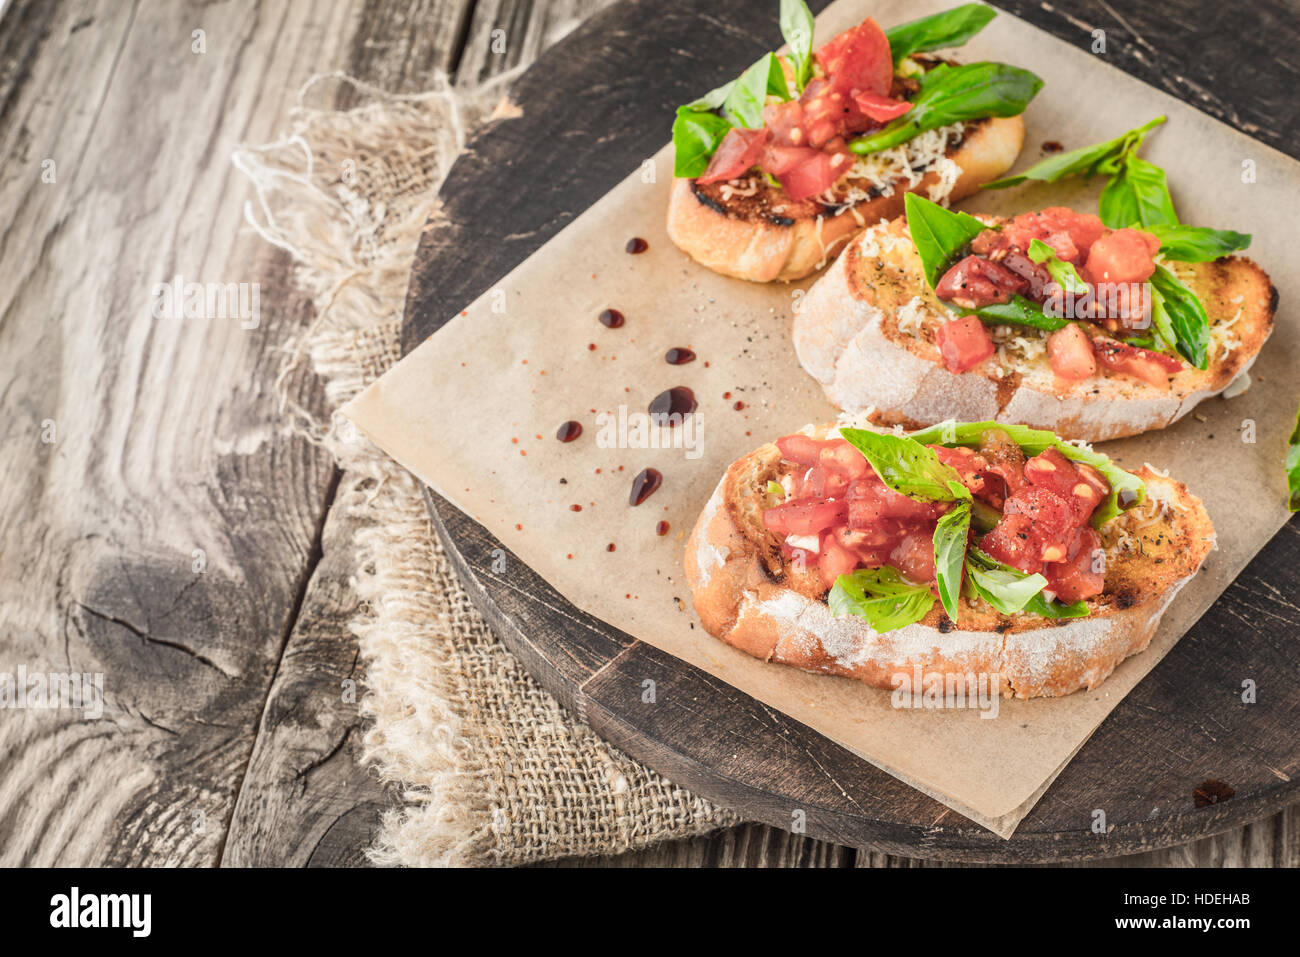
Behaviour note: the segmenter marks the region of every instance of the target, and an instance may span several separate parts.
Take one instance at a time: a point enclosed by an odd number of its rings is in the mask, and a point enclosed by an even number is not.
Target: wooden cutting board
[[[1300,521],[1287,525],[1157,668],[1122,702],[1058,778],[1007,842],[799,724],[711,677],[579,611],[518,560],[494,561],[501,546],[473,521],[428,491],[434,524],[472,597],[500,636],[546,687],[608,740],[675,781],[752,819],[839,843],[934,859],[1019,862],[1077,860],[1155,849],[1207,836],[1271,814],[1298,800],[1300,683],[1296,681],[1300,602]],[[522,116],[490,127],[476,137],[445,183],[438,228],[427,231],[416,258],[405,316],[404,345],[408,351],[549,239],[665,142],[675,105],[731,77],[780,40],[774,17],[756,15],[753,0],[710,2],[704,30],[699,5],[685,0],[626,0],[592,18],[545,54],[513,87]],[[1258,136],[1233,107],[1272,96],[1241,76],[1226,75],[1214,94],[1189,101]],[[1300,130],[1293,110],[1279,110],[1268,140],[1296,156]],[[643,675],[661,675],[659,699],[691,702],[690,709],[639,707]],[[1162,76],[1148,49],[1134,49],[1111,60],[1150,80]],[[1184,31],[1168,35],[1170,62],[1200,42]],[[1065,20],[1033,7],[1035,23],[1059,30]],[[1242,702],[1243,681],[1258,689],[1255,703]]]

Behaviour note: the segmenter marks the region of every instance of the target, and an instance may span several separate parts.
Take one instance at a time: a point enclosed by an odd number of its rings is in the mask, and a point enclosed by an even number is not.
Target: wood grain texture
[[[1164,663],[1123,703],[1035,809],[1012,842],[1003,842],[798,725],[692,669],[607,628],[603,638],[576,624],[574,609],[544,598],[529,609],[520,597],[541,586],[526,570],[507,582],[492,574],[486,560],[495,544],[455,510],[434,501],[448,543],[461,550],[462,571],[501,635],[551,689],[607,737],[675,780],[757,819],[789,828],[793,811],[804,812],[808,834],[862,844],[895,854],[1006,861],[1101,858],[1117,854],[1165,853],[1170,861],[1188,860],[1187,852],[1152,851],[1266,816],[1293,799],[1296,755],[1291,725],[1300,694],[1277,676],[1293,671],[1286,650],[1269,631],[1283,620],[1292,628],[1300,616],[1286,571],[1300,560],[1300,524],[1289,525]],[[629,3],[596,18],[517,81],[513,98],[524,107],[524,118],[486,131],[453,170],[442,198],[450,224],[426,234],[408,298],[406,342],[421,342],[447,314],[446,303],[468,302],[544,242],[662,141],[650,103],[663,99],[670,105],[691,95],[674,86],[699,46],[697,14],[688,5],[654,4],[654,38],[639,35],[625,24],[647,22],[650,7]],[[710,11],[709,53],[732,65],[718,77],[696,78],[698,88],[726,77],[775,42],[750,28],[745,5],[718,3]],[[1286,818],[1280,816],[1206,845],[1259,863],[1289,860]],[[503,166],[529,156],[530,179],[555,183],[543,202],[513,201],[488,221],[476,215],[489,195],[521,193],[500,188]],[[1231,782],[1237,793],[1229,802],[1198,809],[1193,792],[1209,777]],[[1239,702],[1241,680],[1254,674],[1269,675],[1273,698],[1253,706]],[[605,135],[581,137],[558,159],[529,145],[554,143],[578,122]],[[653,674],[662,699],[691,703],[691,708],[646,708],[640,704],[640,680]],[[586,648],[609,644],[608,661],[584,679],[588,661],[572,657],[575,631]],[[619,63],[648,64],[632,100],[621,99]],[[1108,833],[1094,836],[1089,825],[1096,809],[1107,812]],[[1065,34],[1082,28],[1058,16],[1052,26]],[[574,81],[597,87],[604,95],[588,99]],[[589,50],[580,78],[572,75],[581,50]],[[1187,98],[1199,82],[1193,78],[1175,90]],[[581,184],[565,178],[572,167],[584,170]],[[571,107],[562,117],[550,104],[561,100]]]
[[[323,453],[285,431],[272,386],[284,340],[310,318],[309,305],[292,290],[289,261],[242,227],[246,184],[227,164],[231,147],[277,136],[299,85],[313,74],[338,68],[389,90],[425,89],[434,68],[449,69],[464,83],[528,62],[601,0],[355,0],[140,4],[113,0],[14,0],[0,18],[0,306],[0,669],[103,670],[109,709],[93,723],[68,712],[0,712],[0,863],[354,864],[389,798],[354,762],[358,724],[339,684],[354,672],[356,648],[346,633],[351,524],[330,507],[352,479],[337,475]],[[1188,2],[1142,6],[1086,0],[1063,12],[1043,3],[1001,4],[1082,46],[1092,23],[1108,29],[1120,65],[1296,154],[1293,56],[1295,6],[1270,0],[1229,14]],[[755,825],[591,864],[713,866],[910,864]],[[481,222],[487,241],[506,218],[534,215],[492,265],[465,256],[453,265],[464,302],[537,247],[623,174],[622,168],[557,183],[544,210],[522,204]],[[1125,859],[1125,863],[1290,864],[1300,861],[1300,818],[1291,812],[1184,848]],[[150,313],[152,286],[179,273],[190,281],[259,283],[263,321],[252,331],[228,320],[155,320]],[[655,116],[777,39],[767,15],[731,24],[650,107]],[[1228,624],[1281,641],[1292,619],[1272,614],[1269,576],[1258,575]],[[640,136],[639,156],[659,147],[667,128],[624,108],[607,121]],[[290,381],[293,401],[323,412],[323,397],[309,376]],[[639,82],[626,63],[623,80],[586,104],[618,101]],[[1267,55],[1246,60],[1247,77],[1233,51],[1252,46]],[[202,29],[207,52],[192,53],[193,31]],[[43,161],[54,161],[55,182],[41,182]],[[49,419],[57,440],[40,442]],[[601,60],[599,41],[584,55]]]

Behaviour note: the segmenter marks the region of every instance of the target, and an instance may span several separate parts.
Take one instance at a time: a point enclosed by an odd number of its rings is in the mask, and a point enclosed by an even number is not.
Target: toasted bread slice
[[[853,678],[881,688],[894,688],[894,676],[920,668],[925,675],[998,675],[1001,693],[1017,697],[1059,696],[1098,686],[1122,660],[1147,648],[1164,611],[1180,588],[1195,574],[1214,545],[1214,528],[1201,502],[1185,486],[1146,467],[1136,474],[1147,484],[1148,500],[1106,524],[1100,531],[1106,554],[1105,592],[1087,601],[1092,613],[1084,618],[1055,620],[1024,613],[1006,616],[979,599],[961,598],[955,625],[937,602],[921,622],[881,634],[857,616],[833,617],[825,600],[825,590],[815,566],[803,572],[784,559],[780,541],[762,522],[767,483],[781,476],[781,452],[769,443],[732,464],[704,509],[686,546],[685,571],[703,627],[712,635],[756,657],[806,670]],[[831,427],[814,430],[814,437],[826,437]]]
[[[827,195],[794,203],[757,173],[742,180],[702,186],[690,179],[675,179],[670,198],[667,229],[672,242],[701,264],[721,274],[758,282],[801,279],[820,268],[866,225],[902,214],[905,192],[916,192],[936,200],[958,201],[1009,169],[1019,154],[1024,136],[1023,119],[1016,117],[983,119],[934,130],[902,146],[860,160]]]
[[[1083,383],[1069,384],[1053,376],[1046,352],[1046,333],[1024,327],[1001,327],[991,330],[999,351],[967,373],[954,374],[944,366],[934,336],[939,325],[955,316],[935,297],[924,281],[920,260],[902,216],[867,229],[808,291],[794,317],[793,340],[801,365],[821,383],[830,402],[849,413],[868,412],[875,423],[917,428],[950,418],[962,421],[996,420],[1048,429],[1063,437],[1099,441],[1163,428],[1178,420],[1202,400],[1221,392],[1249,369],[1271,331],[1278,295],[1267,274],[1249,259],[1235,256],[1200,264],[1171,263],[1171,267],[1201,299],[1211,323],[1210,361],[1207,370],[1183,369],[1163,388],[1104,369]]]

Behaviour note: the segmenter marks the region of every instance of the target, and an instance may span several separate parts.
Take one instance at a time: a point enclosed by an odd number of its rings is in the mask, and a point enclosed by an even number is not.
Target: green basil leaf
[[[789,47],[794,66],[797,89],[801,94],[812,75],[813,68],[812,44],[814,32],[814,19],[812,14],[804,0],[781,0],[780,5],[779,21],[782,35]]]
[[[910,191],[904,195],[905,210],[909,231],[922,263],[927,283],[933,289],[951,262],[977,235],[990,227],[965,212],[953,212]]]
[[[1056,600],[1048,601],[1041,589],[1049,583],[1041,574],[1029,575],[997,561],[976,546],[969,548],[967,568],[974,592],[1004,614],[1014,614],[1017,610],[1055,619],[1083,617],[1091,612],[1085,600],[1066,605]],[[1022,597],[1024,603],[1015,607]]]
[[[972,510],[970,499],[958,502],[953,509],[942,516],[937,523],[933,538],[933,543],[937,585],[941,602],[949,618],[956,624],[958,615],[957,599],[960,593],[962,574],[970,527]]]
[[[1134,151],[1125,153],[1122,163],[1103,189],[1098,202],[1098,214],[1106,226],[1117,229],[1133,225],[1144,227],[1154,225],[1176,225],[1178,220],[1169,191],[1165,172],[1159,167],[1137,156]]]
[[[1090,289],[1079,275],[1074,265],[1058,258],[1051,246],[1038,239],[1032,239],[1027,253],[1028,257],[1035,263],[1044,265],[1055,282],[1066,291],[1082,295]]]
[[[904,23],[884,31],[889,42],[893,61],[895,65],[911,54],[961,46],[986,26],[996,15],[996,11],[981,3],[968,3],[950,10]]]
[[[1097,173],[1115,173],[1113,166],[1124,154],[1140,145],[1148,131],[1165,121],[1165,117],[1159,116],[1141,127],[1129,131],[1114,139],[1054,155],[1038,162],[1022,172],[984,184],[982,188],[998,189],[1020,184],[1027,180],[1053,182],[1067,175],[1081,175],[1089,177]]]
[[[1133,497],[1129,507],[1142,503],[1146,496],[1145,485],[1138,477],[1118,467],[1106,456],[1091,449],[1063,441],[1050,431],[1031,428],[1027,426],[990,421],[959,423],[949,420],[909,434],[909,438],[923,445],[929,444],[978,446],[984,432],[990,429],[1002,429],[1030,458],[1054,446],[1067,458],[1096,468],[1111,485],[1111,494],[1095,510],[1092,523],[1095,527],[1100,527],[1120,513],[1119,496],[1126,493]]]
[[[984,568],[978,562],[968,559],[966,566],[967,577],[975,594],[1003,614],[1010,615],[1020,612],[1048,583],[1045,577],[1040,574],[1029,575],[1012,568]]]
[[[1290,511],[1300,511],[1300,414],[1298,412],[1296,426],[1290,438],[1290,442],[1285,462],[1288,479],[1289,496],[1288,507]]]
[[[711,112],[697,111],[683,106],[678,111],[673,126],[674,162],[674,173],[675,177],[694,178],[703,174],[707,168],[711,157],[726,134],[732,127],[725,119]]]
[[[950,481],[960,484],[959,473],[939,460],[935,452],[923,444],[908,437],[859,429],[840,429],[840,435],[862,453],[885,484],[895,491],[919,501],[952,501],[962,497],[949,486]]]
[[[724,114],[734,125],[756,130],[763,126],[763,111],[767,95],[771,93],[788,100],[789,94],[779,60],[774,53],[767,53],[741,75],[730,90],[722,107]]]
[[[691,111],[714,111],[721,107],[729,95],[736,82],[733,80],[712,90],[700,98],[679,108],[678,113],[684,110]]]
[[[1160,254],[1167,260],[1192,263],[1212,261],[1248,248],[1252,238],[1250,234],[1244,234],[1233,231],[1181,225],[1153,224],[1143,228],[1161,240]]]
[[[1016,293],[1009,302],[989,305],[975,310],[974,314],[988,324],[1009,324],[1022,325],[1054,332],[1068,324],[1068,319],[1051,316],[1044,312],[1042,306]]]
[[[856,615],[865,619],[874,631],[880,633],[895,630],[914,623],[925,617],[934,604],[935,599],[928,586],[912,584],[902,579],[896,569],[886,566],[878,569],[860,569],[850,574],[840,576],[828,593],[827,601],[832,614],[837,617]]]
[[[1178,353],[1195,367],[1202,370],[1207,369],[1210,338],[1208,317],[1203,305],[1195,293],[1179,280],[1166,266],[1158,265],[1150,278],[1153,323],[1164,339],[1176,349]]]
[[[921,88],[911,101],[911,109],[879,130],[851,141],[849,147],[854,153],[867,154],[894,147],[924,132],[957,122],[993,116],[1004,117],[1021,114],[1044,82],[1032,72],[1000,63],[982,62],[954,67],[942,64],[926,72],[920,80]]]

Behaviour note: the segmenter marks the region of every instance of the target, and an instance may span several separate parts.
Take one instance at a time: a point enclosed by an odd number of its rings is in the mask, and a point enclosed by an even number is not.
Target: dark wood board
[[[810,836],[909,856],[953,860],[1021,862],[1088,859],[1147,851],[1214,834],[1273,813],[1296,800],[1296,718],[1300,708],[1294,636],[1300,628],[1300,521],[1286,526],[1159,666],[1121,703],[1006,842],[797,723],[709,676],[574,609],[523,563],[511,559],[501,576],[491,571],[496,540],[430,492],[434,521],[472,595],[500,635],[547,688],[609,740],[685,786],[759,821],[790,829],[801,811]],[[403,338],[408,351],[562,228],[666,140],[672,107],[724,80],[780,41],[774,18],[755,16],[753,2],[711,2],[706,15],[685,0],[626,0],[597,15],[548,52],[516,83],[512,95],[524,115],[478,134],[444,186],[441,225],[426,232],[413,271]],[[1075,5],[1067,17],[1047,5],[1000,4],[1082,47],[1091,43],[1093,26],[1107,29],[1110,61],[1293,155],[1300,155],[1300,127],[1290,101],[1297,67],[1295,10],[1283,4],[1254,5],[1243,22],[1190,2],[1116,10],[1105,4]],[[645,708],[640,701],[640,681],[655,676],[659,700],[690,703],[679,708]],[[1206,805],[1211,781],[1227,784],[1232,797]],[[1246,678],[1259,685],[1258,703],[1244,704],[1239,695]],[[1239,70],[1244,51],[1256,48],[1261,67]],[[1106,814],[1106,833],[1091,830],[1097,809]]]

